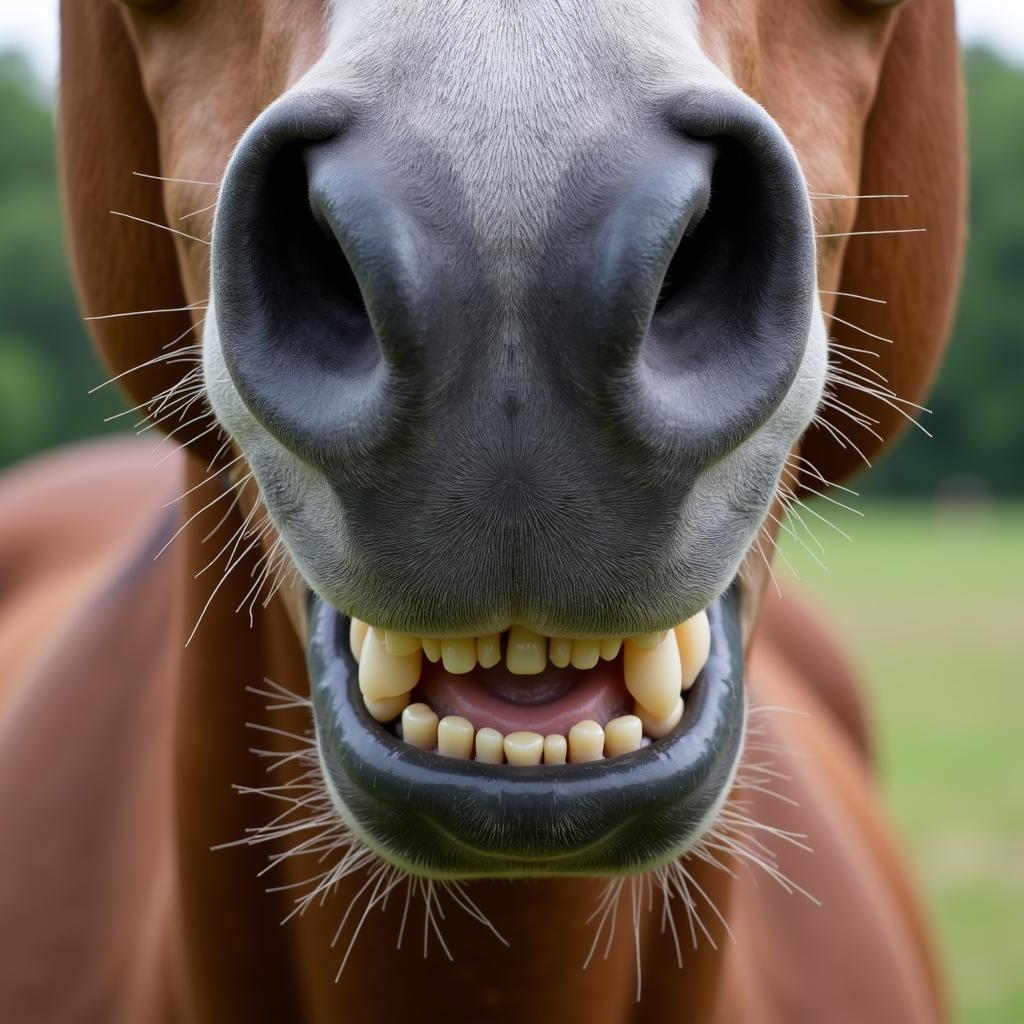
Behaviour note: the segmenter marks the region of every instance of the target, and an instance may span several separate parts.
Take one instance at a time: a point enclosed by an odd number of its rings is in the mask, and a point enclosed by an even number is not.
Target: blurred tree
[[[1024,277],[1024,72],[980,48],[966,53],[971,159],[971,237],[962,299],[952,347],[923,421],[935,436],[932,441],[913,430],[896,450],[857,483],[864,492],[927,496],[964,482],[994,494],[1024,494],[1024,320],[1016,302]],[[0,52],[0,290],[0,466],[41,448],[107,429],[103,418],[120,407],[113,388],[90,396],[87,392],[105,377],[92,353],[72,295],[66,267],[54,163],[53,103],[21,56]]]
[[[969,246],[958,317],[950,349],[932,396],[926,402],[933,414],[922,418],[933,440],[912,429],[903,443],[860,481],[864,491],[905,495],[931,494],[948,487],[986,491],[995,495],[1024,494],[1024,318],[1019,303],[1024,282],[1024,70],[1006,63],[986,49],[970,48],[965,52],[971,165]]]
[[[22,55],[0,52],[0,227],[0,466],[36,450],[108,429],[103,419],[123,407],[114,391],[90,396],[87,392],[106,377],[92,352],[73,295],[67,268],[55,170],[53,104]]]

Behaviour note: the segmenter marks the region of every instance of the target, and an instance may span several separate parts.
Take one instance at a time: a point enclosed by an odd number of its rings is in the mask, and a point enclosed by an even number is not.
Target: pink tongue
[[[491,727],[506,735],[516,731],[532,731],[543,735],[554,733],[566,735],[571,727],[582,720],[592,719],[603,725],[611,719],[632,710],[632,702],[622,683],[620,662],[600,662],[595,668],[584,673],[568,691],[544,703],[516,703],[503,699],[484,686],[474,674],[454,675],[446,672],[441,664],[424,663],[424,671],[414,696],[428,704],[439,716],[458,715],[468,719],[475,728]],[[536,677],[520,676],[524,690],[537,685]]]

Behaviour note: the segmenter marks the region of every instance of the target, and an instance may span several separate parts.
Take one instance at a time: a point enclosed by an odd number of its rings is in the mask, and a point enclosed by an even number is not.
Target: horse
[[[4,700],[0,753],[2,998],[8,1020],[40,1022],[411,1021],[940,1021],[947,1008],[927,921],[876,792],[869,726],[855,675],[816,611],[770,580],[773,544],[786,512],[799,524],[808,492],[831,496],[894,438],[929,388],[949,330],[964,230],[963,106],[951,1],[523,0],[522,4],[386,0],[79,0],[63,3],[58,138],[70,253],[81,306],[112,377],[161,439],[93,441],[15,468],[0,486]]]

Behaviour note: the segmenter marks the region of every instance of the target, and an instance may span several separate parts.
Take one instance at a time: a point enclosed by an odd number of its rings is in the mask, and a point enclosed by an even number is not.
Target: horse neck
[[[695,944],[683,899],[671,901],[668,920],[661,913],[662,894],[648,882],[624,880],[600,924],[608,881],[591,879],[481,880],[459,886],[408,878],[352,842],[319,792],[303,653],[280,601],[253,608],[252,617],[235,611],[251,586],[255,552],[225,579],[182,658],[173,753],[179,897],[177,925],[184,967],[182,996],[200,1022],[231,1019],[332,1021],[372,1011],[383,1020],[568,1019],[597,1024],[647,1015],[661,1003],[682,1015],[705,1012],[719,984],[723,960],[711,948],[725,937],[718,917],[703,915],[708,935]],[[186,594],[185,628],[190,630],[218,579],[193,578],[211,555],[201,524],[187,535],[181,582]],[[730,894],[730,876],[699,863],[688,867],[695,883],[723,911]],[[297,903],[341,863],[352,870],[313,897],[302,914]],[[636,1003],[637,965],[642,963],[643,1003]],[[674,932],[685,959],[685,972],[677,968]],[[285,811],[276,828],[266,826]]]

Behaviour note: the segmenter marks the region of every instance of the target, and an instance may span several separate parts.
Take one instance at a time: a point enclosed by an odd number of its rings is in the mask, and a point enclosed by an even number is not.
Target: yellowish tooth
[[[505,735],[503,747],[506,759],[509,764],[516,765],[540,765],[544,747],[544,737],[538,733],[526,731],[519,731]]]
[[[543,759],[545,765],[565,765],[567,756],[567,741],[565,736],[558,734],[550,734],[544,738]]]
[[[493,728],[484,727],[477,732],[475,740],[475,757],[477,761],[492,764],[501,764],[503,760],[503,735]]]
[[[459,716],[447,716],[439,722],[437,729],[437,749],[439,754],[450,757],[462,759],[470,759],[473,751],[474,737],[474,728],[468,720]]]
[[[423,637],[421,640],[423,652],[430,662],[437,663],[441,658],[441,642],[438,638]]]
[[[657,632],[639,635],[628,638],[633,645],[644,650],[652,650],[658,647],[665,639],[667,631]]]
[[[605,726],[605,736],[604,753],[606,757],[612,757],[640,749],[643,733],[643,726],[640,718],[635,715],[627,715],[609,721]]]
[[[477,659],[482,667],[486,669],[491,668],[498,664],[501,659],[500,637],[496,635],[479,636],[476,641]]]
[[[397,696],[380,698],[376,700],[363,696],[364,703],[371,716],[377,721],[383,723],[390,722],[399,716],[410,701],[410,693],[406,692]]]
[[[590,720],[584,720],[571,727],[568,737],[569,763],[578,763],[598,760],[602,759],[605,739],[604,730],[597,722]]]
[[[417,703],[407,706],[402,714],[402,726],[403,738],[406,743],[423,750],[432,750],[437,746],[438,732],[438,716],[427,704]]]
[[[603,638],[600,642],[600,658],[607,661],[612,660],[616,658],[620,650],[622,642],[622,638],[618,637],[611,637],[609,638]]]
[[[441,642],[441,655],[445,670],[453,674],[465,674],[473,670],[476,664],[476,644],[474,639],[470,637],[462,637],[458,638],[444,638]]]
[[[638,702],[634,707],[634,713],[641,720],[644,734],[655,740],[660,739],[669,734],[678,724],[682,717],[684,709],[684,700],[679,696],[672,711],[664,718],[655,718],[642,706]]]
[[[369,629],[368,625],[364,622],[353,617],[350,621],[350,649],[353,657],[357,663],[359,663],[365,638]]]
[[[600,654],[600,641],[592,638],[574,639],[572,649],[571,664],[578,669],[591,669],[597,664]]]
[[[377,631],[370,631],[364,642],[359,668],[359,687],[365,697],[375,701],[387,697],[395,697],[414,688],[420,677],[422,660],[420,651],[400,657],[390,654]]]
[[[391,654],[397,656],[403,656],[411,654],[419,650],[421,646],[419,638],[409,635],[388,630],[385,634],[385,645]]]
[[[677,641],[682,669],[682,687],[684,691],[692,686],[709,657],[711,640],[707,611],[702,611],[674,628]]]
[[[682,673],[678,646],[674,635],[666,635],[665,639],[654,649],[639,648],[631,638],[626,640],[624,646],[623,674],[626,687],[630,694],[656,719],[663,718],[671,713],[680,694],[682,683]]]
[[[552,664],[560,668],[565,668],[570,664],[573,646],[573,641],[570,639],[553,637],[549,639],[548,653],[548,657]]]
[[[517,675],[533,675],[544,671],[547,661],[547,639],[522,626],[511,626],[509,633],[506,654],[506,664],[509,671]]]

